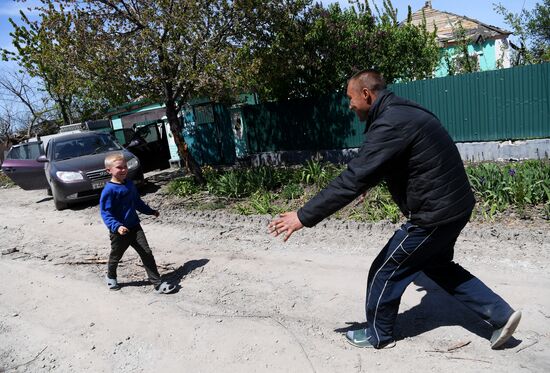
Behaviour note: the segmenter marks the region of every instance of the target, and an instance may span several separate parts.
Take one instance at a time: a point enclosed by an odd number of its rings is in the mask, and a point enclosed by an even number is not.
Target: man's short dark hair
[[[372,69],[365,69],[367,70],[362,70],[354,74],[349,80],[349,82],[356,81],[360,83],[361,87],[365,87],[374,92],[378,92],[386,88],[386,83],[381,73],[376,70]]]

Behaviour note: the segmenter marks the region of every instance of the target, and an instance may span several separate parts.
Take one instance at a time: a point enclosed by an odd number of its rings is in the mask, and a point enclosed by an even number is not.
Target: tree
[[[454,44],[454,50],[451,52],[447,50],[442,52],[443,56],[443,60],[449,76],[460,74],[469,73],[480,71],[479,63],[477,55],[471,55],[468,49],[471,39],[468,35],[461,22],[459,22],[457,28],[453,30]]]
[[[0,77],[0,87],[1,97],[3,104],[1,105],[2,115],[0,132],[12,132],[24,130],[27,137],[31,137],[33,133],[36,133],[36,124],[41,122],[50,118],[53,109],[49,104],[46,97],[40,94],[37,87],[33,83],[32,79],[27,75],[22,72],[12,72]]]
[[[243,60],[255,67],[254,75],[249,77],[254,89],[265,99],[286,99],[298,97],[316,96],[342,89],[350,75],[357,70],[374,67],[383,72],[388,82],[422,79],[431,77],[439,59],[439,49],[436,43],[435,34],[428,32],[424,26],[418,27],[407,21],[400,24],[397,20],[397,12],[389,0],[384,0],[382,10],[375,6],[373,11],[367,2],[353,2],[353,7],[343,10],[336,4],[332,4],[327,9],[318,4],[276,24],[274,31],[263,44],[247,46],[241,56]]]
[[[39,9],[50,20],[59,18],[70,20],[70,33],[71,47],[79,53],[71,63],[78,67],[76,77],[68,76],[72,81],[87,82],[84,86],[93,88],[95,93],[106,95],[112,86],[126,88],[133,98],[141,97],[164,103],[168,120],[181,158],[199,181],[204,181],[200,168],[189,152],[182,136],[178,115],[182,107],[192,98],[206,96],[215,99],[229,97],[235,94],[242,66],[235,63],[239,49],[247,39],[258,37],[270,32],[271,16],[285,12],[294,7],[299,8],[304,6],[307,2],[279,0],[267,2],[256,0],[153,0],[82,0],[63,0],[58,2],[43,0],[47,4]],[[56,29],[62,36],[64,31]],[[70,59],[65,55],[64,62]]]
[[[70,79],[74,71],[74,56],[76,52],[71,47],[71,18],[64,12],[63,7],[56,9],[53,4],[49,4],[49,11],[40,12],[40,21],[31,21],[21,10],[20,14],[23,25],[18,25],[13,19],[9,19],[14,31],[10,34],[17,53],[6,50],[1,51],[5,60],[10,59],[15,61],[26,70],[31,77],[38,77],[43,81],[45,90],[56,103],[64,124],[71,124],[73,117],[71,111],[71,106],[77,87],[75,79]]]
[[[513,49],[512,56],[512,65],[523,65],[541,63],[550,61],[550,0],[543,0],[542,4],[537,2],[532,11],[524,10],[516,14],[509,11],[501,4],[495,5],[495,11],[504,16],[506,22],[512,29],[514,34],[518,40],[517,44],[510,42]]]
[[[96,64],[95,69],[86,71],[81,68],[85,57],[81,52],[92,47],[88,41],[79,40],[75,31],[76,26],[74,15],[66,9],[64,5],[53,1],[43,1],[44,5],[36,8],[39,12],[39,20],[32,21],[21,11],[21,26],[10,18],[13,30],[10,34],[16,51],[1,50],[3,59],[16,61],[30,76],[42,82],[42,88],[56,104],[58,112],[64,125],[89,119],[102,114],[109,107],[119,105],[127,101],[128,97],[123,93],[127,87],[115,84],[109,84],[109,75],[118,71],[106,61]],[[102,85],[102,89],[98,89],[97,85]],[[89,78],[90,71],[94,78]]]

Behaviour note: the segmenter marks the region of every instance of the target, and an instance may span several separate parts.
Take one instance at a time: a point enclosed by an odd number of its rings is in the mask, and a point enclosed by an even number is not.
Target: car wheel
[[[63,210],[67,208],[68,204],[64,202],[58,200],[58,199],[56,196],[55,190],[53,186],[52,185],[52,189],[51,189],[53,197],[54,204],[56,209],[59,210]]]
[[[54,197],[54,204],[56,209],[60,211],[66,209],[68,205],[66,203],[59,201]]]

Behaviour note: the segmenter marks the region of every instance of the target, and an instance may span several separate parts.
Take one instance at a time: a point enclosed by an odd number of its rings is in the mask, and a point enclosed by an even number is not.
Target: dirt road
[[[90,204],[60,212],[54,210],[53,202],[41,192],[27,192],[15,188],[0,190],[0,231],[2,255],[0,259],[0,372],[359,372],[434,371],[549,372],[550,368],[550,232],[548,223],[517,222],[513,224],[469,225],[457,243],[456,259],[524,313],[514,340],[504,350],[492,351],[489,346],[490,328],[422,276],[405,292],[396,327],[397,347],[378,351],[356,349],[345,342],[341,333],[351,322],[363,322],[366,273],[372,260],[396,227],[391,224],[362,224],[331,221],[295,234],[287,244],[266,234],[267,217],[241,217],[218,212],[192,212],[176,207],[158,191],[143,198],[162,212],[158,219],[143,217],[143,226],[162,272],[182,287],[173,295],[154,295],[136,255],[130,248],[119,270],[119,281],[126,283],[120,292],[110,292],[103,281],[105,262],[109,251],[108,234],[100,219],[97,205]]]

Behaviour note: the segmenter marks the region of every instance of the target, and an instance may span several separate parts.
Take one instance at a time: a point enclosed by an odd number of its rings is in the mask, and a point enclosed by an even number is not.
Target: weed
[[[307,184],[314,184],[321,187],[324,187],[341,172],[341,169],[334,165],[330,163],[323,163],[319,161],[315,160],[308,160],[303,167],[301,174],[301,181]]]
[[[207,182],[206,189],[211,196],[238,199],[232,207],[240,214],[276,214],[287,208],[294,209],[298,208],[324,187],[342,171],[342,167],[322,162],[317,158],[300,167],[288,167],[276,168],[264,166],[255,168],[218,171],[210,167],[203,167],[203,173]],[[515,211],[524,217],[536,211],[550,221],[550,163],[546,161],[527,161],[515,163],[486,163],[469,165],[466,170],[478,203],[472,215],[486,221],[492,221],[506,211]],[[393,201],[389,192],[383,184],[370,190],[364,202],[360,206],[348,207],[340,216],[362,221],[389,220],[397,223],[402,217],[398,207]],[[189,177],[173,180],[169,186],[170,193],[182,196],[193,195],[202,191]],[[219,204],[211,208],[219,208]]]
[[[297,199],[304,194],[304,190],[300,184],[296,183],[291,183],[284,186],[280,194],[282,198],[286,200],[290,200]]]
[[[200,189],[192,178],[186,178],[179,178],[174,180],[169,183],[168,188],[168,193],[183,197],[191,195],[196,194]]]
[[[7,188],[14,187],[15,185],[10,178],[9,178],[2,172],[0,172],[0,188]]]
[[[363,202],[358,206],[352,208],[348,218],[358,221],[372,221],[389,220],[393,223],[396,223],[403,218],[398,206],[394,203],[390,194],[386,186],[383,184],[369,190]]]

